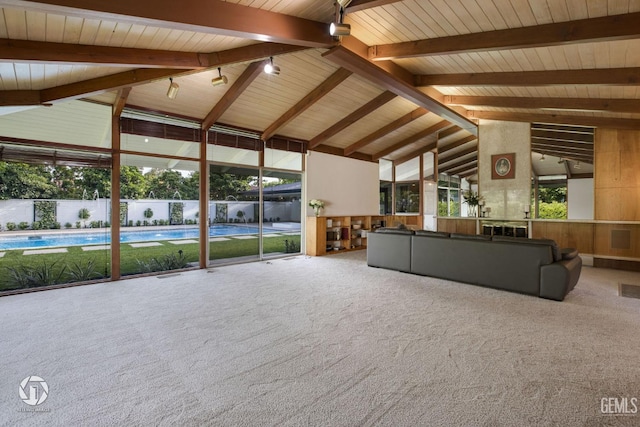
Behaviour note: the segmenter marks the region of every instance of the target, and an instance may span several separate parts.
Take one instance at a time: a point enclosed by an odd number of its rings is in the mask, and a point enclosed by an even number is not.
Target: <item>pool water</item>
[[[110,244],[110,234],[108,230],[103,232],[50,233],[46,232],[19,236],[3,237],[0,233],[0,250],[31,249],[35,248],[77,246],[104,244]],[[129,231],[125,228],[121,232],[121,242],[126,243],[164,240],[199,239],[199,229],[195,227],[183,227],[176,229],[170,229],[135,231]],[[256,234],[259,230],[257,226],[243,225],[217,225],[209,227],[209,237]],[[263,227],[263,233],[291,231],[267,227]]]

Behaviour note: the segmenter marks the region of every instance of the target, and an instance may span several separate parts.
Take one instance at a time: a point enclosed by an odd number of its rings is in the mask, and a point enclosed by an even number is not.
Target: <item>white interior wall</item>
[[[568,220],[580,219],[594,219],[594,182],[593,178],[588,178],[586,179],[568,179],[567,182]]]
[[[307,188],[306,201],[313,199],[323,200],[326,208],[321,211],[321,215],[330,216],[365,215],[377,215],[379,211],[379,167],[377,163],[358,160],[316,152],[309,152],[307,159],[306,181]],[[314,216],[314,210],[307,206],[306,211],[307,216]]]

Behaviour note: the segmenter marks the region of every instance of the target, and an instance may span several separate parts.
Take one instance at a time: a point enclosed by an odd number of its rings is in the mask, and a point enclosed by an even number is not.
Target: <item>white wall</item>
[[[594,219],[594,182],[593,178],[589,178],[585,179],[568,179],[567,195],[568,207],[568,220],[581,219]]]
[[[325,209],[321,210],[321,215],[331,216],[350,215],[377,215],[379,211],[379,168],[377,163],[358,160],[316,152],[310,152],[307,156],[306,185],[306,198],[305,203],[307,216],[314,216],[314,211],[308,205],[308,199],[319,199],[325,201]]]
[[[491,208],[491,217],[501,219],[522,218],[525,205],[530,204],[531,179],[531,171],[530,124],[501,121],[481,120],[479,127],[478,159],[479,169],[479,191],[485,202],[485,206]],[[492,179],[492,154],[515,153],[515,179]]]

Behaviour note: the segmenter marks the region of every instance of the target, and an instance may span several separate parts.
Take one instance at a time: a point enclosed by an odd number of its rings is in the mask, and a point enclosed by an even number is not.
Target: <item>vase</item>
[[[477,206],[473,205],[469,205],[468,213],[468,217],[476,217],[477,215]]]

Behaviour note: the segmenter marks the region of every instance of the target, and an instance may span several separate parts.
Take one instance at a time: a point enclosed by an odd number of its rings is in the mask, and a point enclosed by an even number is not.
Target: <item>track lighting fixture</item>
[[[546,155],[542,154],[540,159],[538,160],[542,161],[545,161],[545,156]]]
[[[214,86],[224,85],[227,84],[228,80],[228,78],[227,77],[222,75],[221,73],[221,69],[219,66],[218,69],[219,76],[211,80],[211,84]]]
[[[273,57],[270,57],[270,59],[268,63],[264,65],[264,72],[268,74],[277,75],[279,75],[281,70],[279,66],[273,64]]]
[[[352,0],[336,0],[336,13],[335,22],[332,22],[329,27],[329,31],[330,35],[336,37],[345,36],[349,36],[351,31],[350,25],[343,23],[345,9]]]
[[[575,169],[580,169],[581,167],[580,161],[577,161],[574,166]]]
[[[561,157],[558,161],[558,164],[560,164],[564,163],[564,159],[562,158]]]
[[[172,100],[176,98],[179,90],[179,86],[177,83],[173,82],[173,78],[169,78],[170,82],[170,85],[167,92],[166,96],[170,99],[172,99]]]

